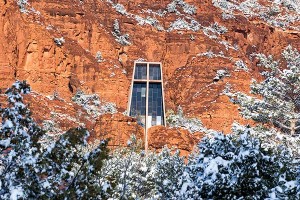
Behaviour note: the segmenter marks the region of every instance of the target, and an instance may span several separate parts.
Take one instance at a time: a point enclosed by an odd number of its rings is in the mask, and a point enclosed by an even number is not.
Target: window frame
[[[147,131],[147,129],[153,126],[151,126],[151,123],[149,127],[148,127],[149,121],[148,123],[148,119],[149,95],[149,83],[161,83],[162,91],[162,101],[163,107],[162,105],[163,117],[163,126],[166,126],[166,118],[165,105],[163,77],[163,72],[162,67],[163,67],[161,62],[151,62],[139,61],[135,61],[134,64],[133,72],[132,77],[130,90],[129,97],[127,113],[129,117],[130,115],[131,106],[132,100],[132,95],[134,83],[146,83],[146,111],[145,128],[144,126],[146,133]],[[135,75],[136,69],[137,64],[146,64],[147,66],[146,71],[147,69],[146,79],[135,79]],[[149,72],[150,66],[151,64],[155,64],[160,66],[160,75],[161,79],[159,80],[152,80],[151,81]]]

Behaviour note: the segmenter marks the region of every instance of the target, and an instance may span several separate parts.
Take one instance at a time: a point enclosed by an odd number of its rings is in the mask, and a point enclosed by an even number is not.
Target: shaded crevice
[[[243,35],[246,40],[247,39],[248,33],[249,31],[244,30],[240,29],[235,29],[234,31],[238,33],[244,34]]]
[[[73,95],[74,91],[74,90],[69,80],[68,86],[69,90]]]

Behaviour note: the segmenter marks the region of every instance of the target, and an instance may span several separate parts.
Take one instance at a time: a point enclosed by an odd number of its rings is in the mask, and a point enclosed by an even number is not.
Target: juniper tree
[[[157,156],[157,160],[156,163],[154,167],[153,180],[155,184],[154,193],[153,193],[157,198],[162,199],[177,199],[180,197],[181,183],[180,181],[183,174],[185,164],[184,163],[184,158],[180,157],[179,150],[175,151],[177,152],[172,153],[171,150],[166,147],[165,146]]]
[[[182,187],[182,196],[185,199],[196,197],[200,199],[264,199],[268,198],[293,199],[296,194],[295,180],[296,178],[296,168],[292,165],[293,157],[283,148],[275,147],[268,150],[262,148],[260,140],[250,135],[247,129],[241,132],[225,135],[218,133],[210,137],[204,138],[199,144],[199,153],[194,155],[190,160],[185,170]]]
[[[260,82],[253,80],[251,87],[251,93],[256,96],[250,96],[240,92],[237,92],[233,98],[234,103],[240,104],[241,114],[246,118],[251,119],[264,124],[269,123],[284,133],[296,134],[300,134],[300,54],[297,49],[293,49],[290,45],[281,53],[285,61],[275,61],[272,56],[266,56],[262,54],[257,54],[259,61],[258,65],[263,67],[267,70],[262,73],[264,80]]]
[[[16,81],[6,92],[8,102],[6,107],[0,107],[0,111],[2,119],[2,125],[0,128],[0,199],[96,199],[104,199],[107,195],[107,187],[98,183],[99,179],[98,175],[102,168],[103,162],[107,157],[108,151],[106,141],[102,141],[96,146],[92,148],[87,141],[89,134],[86,129],[80,128],[74,128],[61,135],[58,141],[45,141],[44,137],[45,133],[34,121],[28,108],[23,102],[22,95],[30,93],[30,86],[25,82]]]
[[[103,170],[99,173],[99,177],[102,177],[100,181],[110,180],[109,183],[112,191],[109,198],[116,199],[146,199],[147,197],[151,197],[152,191],[154,187],[154,184],[151,177],[151,172],[156,161],[156,153],[149,153],[146,157],[145,152],[141,151],[142,146],[141,141],[137,140],[135,136],[131,136],[131,138],[128,142],[128,147],[115,150],[109,159],[104,162]]]
[[[22,95],[30,93],[30,86],[24,81],[22,82],[18,81],[13,84],[13,86],[6,91],[8,107],[0,107],[0,111],[2,119],[2,126],[0,129],[0,199],[35,198],[39,195],[40,188],[39,181],[39,172],[36,167],[38,158],[40,154],[40,145],[38,141],[43,132],[36,123],[32,119],[30,111],[24,103]]]
[[[184,167],[184,162],[183,158],[179,156],[179,151],[172,153],[171,150],[165,147],[160,153],[149,152],[146,156],[143,151],[140,150],[142,146],[137,143],[135,137],[132,137],[128,147],[119,149],[113,152],[113,153],[109,159],[105,161],[103,169],[99,175],[101,178],[101,182],[104,182],[108,183],[111,191],[109,197],[113,199],[178,199],[180,196],[180,190],[181,188],[180,179],[182,175]],[[110,180],[109,184],[107,180]]]
[[[98,182],[98,174],[102,167],[104,161],[108,155],[107,142],[105,141],[100,142],[94,149],[89,149],[87,139],[89,135],[87,130],[83,128],[72,128],[60,137],[58,141],[57,141],[44,152],[39,161],[42,170],[41,171],[45,179],[40,182],[44,186],[42,190],[44,198],[73,199],[92,199],[96,198],[103,199],[106,195],[106,191],[103,191],[102,186]]]

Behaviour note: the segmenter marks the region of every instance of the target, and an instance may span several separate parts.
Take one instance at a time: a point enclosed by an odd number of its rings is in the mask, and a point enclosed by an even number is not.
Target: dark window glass
[[[137,63],[136,65],[134,79],[147,79],[147,64]]]
[[[145,124],[146,106],[146,83],[134,83],[132,93],[132,97],[130,111],[130,116],[133,116],[137,118],[138,122],[139,123],[144,126]]]
[[[162,87],[161,83],[149,83],[149,87],[148,106],[148,116],[151,116],[151,124],[152,126],[157,125],[164,125],[164,123],[163,118],[164,120],[163,112],[162,91]]]
[[[149,79],[152,80],[161,80],[161,75],[160,64],[150,64],[149,67]]]
[[[162,87],[162,83],[159,81],[162,80],[161,68],[161,64],[156,64],[136,63],[134,74],[134,79],[136,79],[133,84],[133,87],[131,96],[131,100],[130,111],[129,115],[137,118],[138,122],[142,125],[145,126],[147,118],[147,127],[150,126],[160,125],[164,125],[164,112],[163,108]],[[146,98],[148,98],[148,108],[146,108]],[[147,88],[147,80],[149,78],[150,82],[148,82],[149,88]],[[158,82],[152,82],[155,80],[159,80]],[[145,110],[148,109],[148,112]],[[148,116],[145,114],[148,113]]]

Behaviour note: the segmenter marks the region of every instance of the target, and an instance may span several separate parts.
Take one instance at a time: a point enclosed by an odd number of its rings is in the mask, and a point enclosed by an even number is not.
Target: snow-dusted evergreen
[[[25,13],[29,12],[28,11],[26,7],[28,6],[28,0],[17,0],[17,5],[19,6],[20,12]]]
[[[297,181],[296,179],[297,183],[296,181],[297,186],[296,190],[297,194],[296,193],[297,197],[300,197],[300,167],[298,167],[298,169],[297,173],[298,171],[297,176]]]
[[[299,21],[300,17],[299,18],[300,8],[300,2],[297,0],[280,0],[270,1],[263,3],[257,0],[236,1],[218,0],[212,0],[213,5],[219,8],[223,11],[223,19],[230,19],[234,18],[240,12],[245,15],[245,17],[249,18],[253,18],[257,17],[263,20],[269,24],[269,25],[281,28],[284,30],[288,28],[290,29],[294,29],[299,31],[299,26],[297,26],[295,22]]]
[[[141,151],[134,139],[128,142],[129,148],[121,149],[114,152],[111,158],[105,161],[103,168],[99,175],[100,182],[109,190],[108,199],[204,199],[295,199],[297,184],[296,179],[297,165],[290,151],[282,145],[276,144],[266,149],[261,139],[253,134],[255,130],[250,128],[239,126],[235,126],[232,134],[226,135],[219,133],[210,134],[199,143],[198,150],[191,155],[187,164],[185,164],[183,158],[179,157],[179,152],[172,153],[170,149],[164,148],[159,154],[151,153],[146,155]]]
[[[65,42],[65,40],[62,36],[61,38],[55,38],[53,39],[54,43],[58,46],[62,46]]]
[[[113,153],[111,159],[107,160],[104,165],[99,177],[102,177],[102,180],[110,180],[110,182],[106,181],[106,186],[111,189],[110,199],[177,199],[181,186],[180,182],[178,182],[182,175],[184,167],[184,162],[183,158],[179,156],[179,152],[177,151],[173,154],[169,148],[163,148],[161,152],[157,154],[151,151],[147,156],[143,151],[140,151],[141,145],[133,136],[129,142],[128,141],[129,148],[123,148],[118,150]]]
[[[248,67],[242,60],[238,60],[235,62],[236,70],[241,70],[248,71]]]
[[[2,125],[0,131],[0,199],[73,199],[104,198],[106,191],[102,189],[96,181],[98,178],[96,174],[101,170],[103,162],[107,157],[107,142],[101,142],[93,148],[87,142],[88,132],[84,129],[80,128],[72,129],[60,136],[59,141],[51,140],[32,119],[30,111],[23,102],[22,94],[26,94],[30,92],[30,86],[25,82],[16,81],[13,86],[6,91],[7,99],[7,107],[0,107],[0,111],[2,119]]]
[[[189,118],[185,117],[182,109],[181,106],[178,106],[177,111],[177,113],[172,112],[174,111],[169,112],[166,120],[168,126],[177,128],[178,127],[185,129],[192,133],[199,132],[203,132],[206,130],[201,121],[197,118]]]
[[[184,163],[184,159],[178,154],[180,153],[178,150],[173,153],[172,154],[171,150],[165,147],[162,150],[159,154],[158,157],[156,164],[154,168],[154,181],[155,185],[154,192],[155,197],[159,199],[172,199],[176,200],[179,196],[180,198],[181,182],[181,178],[183,174],[185,165]]]
[[[99,63],[103,62],[104,60],[101,52],[99,51],[98,50],[95,56],[96,61]]]
[[[241,114],[246,118],[255,120],[264,124],[269,123],[276,127],[284,133],[288,133],[292,135],[300,133],[300,57],[300,53],[295,49],[289,46],[281,53],[285,61],[275,61],[272,56],[266,56],[262,54],[257,54],[259,61],[259,65],[267,69],[261,74],[264,76],[264,80],[260,82],[253,80],[251,86],[251,93],[259,97],[250,96],[244,93],[238,92],[231,96],[234,102],[240,105],[241,109]]]
[[[107,160],[104,164],[103,169],[100,174],[100,177],[102,177],[106,180],[111,180],[108,187],[113,189],[110,195],[110,199],[144,199],[151,196],[151,192],[154,185],[153,184],[151,173],[153,173],[153,166],[155,162],[155,154],[152,153],[147,156],[145,156],[144,152],[140,151],[141,147],[141,141],[136,140],[136,139],[133,135],[130,141],[128,141],[128,148],[122,148],[114,152],[111,159]]]
[[[122,36],[120,29],[119,21],[116,18],[114,21],[112,34],[114,34],[112,35],[116,38],[115,40],[122,45],[126,46],[127,45],[131,45],[131,42],[129,40],[129,34],[123,34]]]
[[[167,31],[170,32],[174,30],[191,30],[196,32],[200,30],[201,26],[197,21],[193,20],[192,20],[189,22],[188,22],[183,18],[179,18],[177,19],[173,22],[170,25],[170,26]]]
[[[29,85],[25,82],[16,81],[11,88],[6,91],[8,107],[0,107],[0,111],[2,119],[2,126],[0,130],[0,199],[34,198],[40,187],[39,182],[39,178],[36,167],[37,161],[40,154],[40,146],[37,142],[41,136],[42,132],[40,128],[36,124],[31,117],[30,111],[23,102],[22,94],[26,94],[30,92]]]
[[[214,81],[218,81],[225,77],[229,77],[230,75],[227,69],[219,69],[221,70],[217,70],[216,75],[213,79]]]
[[[219,133],[212,136],[204,138],[199,145],[199,153],[192,156],[185,170],[183,178],[183,183],[181,193],[185,199],[193,199],[194,197],[206,199],[265,199],[269,197],[283,199],[295,198],[295,189],[296,167],[291,164],[293,159],[289,153],[283,149],[274,147],[268,151],[261,147],[261,140],[250,135],[247,129],[243,131],[226,135]]]
[[[98,117],[103,114],[107,113],[111,113],[113,114],[117,112],[117,109],[115,104],[114,103],[101,101],[99,95],[95,94],[85,94],[83,91],[79,90],[78,90],[74,96],[73,95],[72,99],[75,103],[79,105],[86,110],[86,112],[94,118],[96,119]]]
[[[43,198],[76,199],[102,198],[105,197],[105,192],[98,183],[98,173],[101,169],[104,161],[107,157],[108,149],[106,148],[107,142],[101,142],[94,148],[90,149],[87,140],[89,134],[86,129],[78,128],[74,128],[61,135],[60,139],[48,147],[43,153],[39,161],[40,163],[41,173],[45,178],[40,181],[42,188],[41,194]]]
[[[180,14],[180,12],[176,9],[178,8],[182,8],[183,12],[187,14],[191,15],[195,14],[197,9],[196,8],[194,5],[191,5],[183,0],[173,0],[172,2],[167,5],[167,11],[170,13],[175,13]]]

